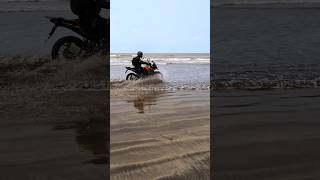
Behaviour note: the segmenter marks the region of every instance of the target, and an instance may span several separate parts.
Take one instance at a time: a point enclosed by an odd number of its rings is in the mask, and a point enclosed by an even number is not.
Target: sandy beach
[[[179,91],[173,92],[148,90],[133,92],[112,93],[112,89],[111,94],[111,166],[110,168],[112,180],[123,180],[128,179],[132,180],[155,179],[208,179],[210,175],[209,168],[210,157],[209,140],[209,130],[210,126],[209,117],[209,91]]]
[[[107,134],[108,136],[107,121],[107,112],[105,102],[108,99],[104,90],[72,90],[68,91],[62,90],[37,90],[31,89],[25,90],[1,89],[1,124],[0,126],[2,134],[0,141],[1,147],[1,154],[0,152],[2,177],[9,180],[24,179],[28,180],[43,179],[106,179],[107,175],[108,159],[106,155],[108,151]]]
[[[265,91],[219,91],[213,93],[213,130],[211,136],[214,142],[213,151],[214,177],[217,179],[245,179],[249,180],[260,179],[280,180],[289,179],[318,179],[320,176],[319,170],[320,166],[320,157],[318,152],[320,148],[319,139],[320,138],[318,118],[320,114],[319,109],[320,107],[318,102],[320,97],[319,89],[307,89],[303,90],[287,90]]]
[[[111,141],[110,162],[110,176],[112,180],[158,180],[162,179],[183,180],[207,180],[210,176],[209,167],[210,161],[210,135],[209,82],[209,54],[145,54],[146,58],[153,60],[158,64],[159,70],[164,76],[164,81],[160,81],[155,79],[146,79],[135,81],[124,81],[125,77],[125,66],[130,66],[133,54],[115,54],[111,56],[111,97],[110,102],[111,110],[110,137]]]
[[[214,89],[211,93],[212,117],[211,127],[212,153],[214,178],[221,180],[242,179],[250,180],[263,179],[277,180],[298,179],[319,179],[319,126],[318,122],[319,110],[319,82],[320,72],[318,47],[319,41],[319,4],[312,5],[303,3],[295,4],[266,4],[256,5],[240,5],[212,7],[212,24],[215,28],[212,32],[213,37],[212,46],[214,50],[212,67],[214,70],[212,74],[212,81]]]

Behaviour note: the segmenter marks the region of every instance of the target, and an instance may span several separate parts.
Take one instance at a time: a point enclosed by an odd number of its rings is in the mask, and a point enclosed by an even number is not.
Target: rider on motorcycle
[[[89,37],[95,40],[99,40],[102,38],[108,38],[109,34],[108,29],[108,20],[104,18],[102,18],[99,14],[102,8],[106,9],[110,9],[110,3],[105,0],[71,0],[70,3],[71,8],[72,12],[78,16],[80,21],[80,25],[83,31],[87,33]]]
[[[151,65],[151,63],[143,61],[142,60],[143,56],[143,52],[139,51],[137,54],[137,56],[132,59],[132,64],[137,72],[139,73],[137,74],[142,74],[144,73],[144,69],[141,66],[142,64]]]

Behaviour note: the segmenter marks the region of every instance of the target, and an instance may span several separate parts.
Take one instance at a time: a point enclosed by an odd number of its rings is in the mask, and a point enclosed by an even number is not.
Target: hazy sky
[[[139,50],[146,52],[163,53],[167,52],[171,53],[176,52],[192,53],[201,52],[209,52],[210,46],[210,0],[113,0],[111,3],[110,17],[111,16],[111,53],[128,52],[135,52]]]

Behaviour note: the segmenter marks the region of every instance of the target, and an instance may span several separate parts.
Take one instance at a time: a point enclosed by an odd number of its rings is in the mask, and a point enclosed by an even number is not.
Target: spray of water
[[[58,60],[53,60],[48,56],[26,56],[24,55],[8,56],[1,55],[0,58],[0,71],[2,75],[0,79],[0,87],[20,86],[38,88],[105,88],[106,80],[106,73],[107,61],[101,57],[94,57],[84,60],[77,59],[73,60],[66,60],[62,59]]]

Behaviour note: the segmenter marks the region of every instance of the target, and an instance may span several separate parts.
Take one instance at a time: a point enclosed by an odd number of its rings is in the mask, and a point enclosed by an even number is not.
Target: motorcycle
[[[106,37],[101,40],[94,40],[85,33],[80,26],[80,22],[79,19],[68,20],[60,17],[47,17],[50,22],[54,24],[54,25],[49,34],[48,41],[52,37],[58,27],[64,27],[71,30],[76,33],[82,37],[82,39],[75,36],[66,36],[61,38],[56,41],[52,48],[51,55],[52,59],[62,58],[69,59],[74,59],[79,57],[82,58],[87,58],[94,55],[103,55],[107,54],[106,49],[107,51],[107,46],[108,42]]]
[[[125,73],[129,72],[127,71],[133,71],[126,76],[126,80],[130,80],[132,81],[140,79],[149,78],[156,78],[162,80],[163,80],[163,76],[161,72],[155,70],[159,69],[158,68],[155,62],[153,60],[152,63],[143,67],[143,72],[140,72],[136,69],[132,67],[126,67],[126,69],[127,69]]]

